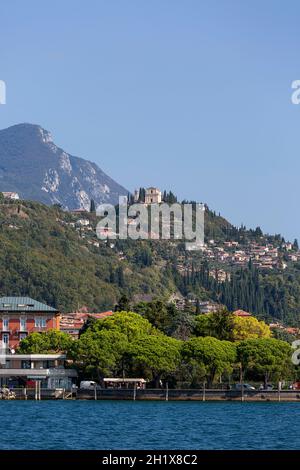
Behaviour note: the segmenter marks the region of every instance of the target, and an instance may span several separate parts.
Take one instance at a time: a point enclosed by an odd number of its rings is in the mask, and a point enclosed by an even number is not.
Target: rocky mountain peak
[[[38,125],[22,123],[0,131],[0,191],[13,191],[18,192],[21,198],[36,200],[48,204],[58,203],[67,209],[82,208],[89,208],[91,198],[97,204],[105,202],[116,204],[120,195],[125,195],[129,192],[103,172],[96,164],[84,159],[70,155],[54,143],[51,133]]]

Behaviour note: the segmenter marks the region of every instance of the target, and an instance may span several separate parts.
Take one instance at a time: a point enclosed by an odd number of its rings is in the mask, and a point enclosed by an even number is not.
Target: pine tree
[[[90,213],[95,213],[96,211],[95,201],[92,199],[91,198],[90,205]]]

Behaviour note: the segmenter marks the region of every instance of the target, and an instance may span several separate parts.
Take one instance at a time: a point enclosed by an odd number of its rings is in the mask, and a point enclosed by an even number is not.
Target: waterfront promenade
[[[105,389],[87,390],[79,389],[72,392],[61,389],[55,390],[45,389],[41,389],[38,396],[35,389],[14,389],[15,400],[113,400],[142,401],[219,401],[224,402],[228,401],[243,402],[300,402],[300,391],[290,390],[284,390],[279,392],[278,390],[266,391],[257,390],[244,392],[243,394],[239,391],[231,390],[205,389],[146,389],[142,390],[128,389]]]

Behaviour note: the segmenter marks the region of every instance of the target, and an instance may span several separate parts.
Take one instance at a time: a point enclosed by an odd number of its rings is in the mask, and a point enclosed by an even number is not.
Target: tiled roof
[[[237,310],[232,313],[236,316],[243,317],[248,317],[253,316],[250,313],[242,310]]]
[[[88,312],[83,313],[77,312],[64,314],[61,316],[60,325],[61,329],[67,328],[71,328],[74,329],[78,328],[80,329],[88,318],[103,319],[104,319],[113,315],[115,313],[112,311],[105,311],[107,312],[93,313],[86,313]]]
[[[57,312],[57,310],[47,305],[28,297],[0,297],[0,312],[3,311],[7,312],[11,311],[13,312],[17,311],[34,312]]]

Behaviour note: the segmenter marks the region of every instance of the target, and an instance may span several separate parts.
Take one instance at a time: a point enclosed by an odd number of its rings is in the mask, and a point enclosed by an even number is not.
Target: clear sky
[[[181,198],[203,201],[237,225],[243,223],[250,227],[261,226],[265,232],[282,233],[289,239],[300,238],[300,221],[298,210],[300,162],[299,155],[300,106],[291,104],[291,82],[300,78],[300,2],[268,0],[105,0],[53,0],[46,2],[35,0],[10,0],[1,2],[0,21],[0,80],[5,80],[7,87],[7,104],[0,107],[0,129],[22,122],[38,123],[52,132],[55,142],[70,153],[97,162],[103,170],[130,190],[140,186],[154,185],[172,190]]]

